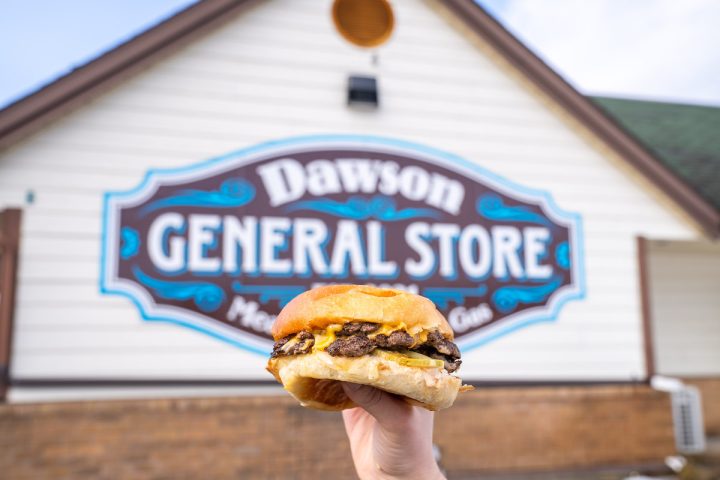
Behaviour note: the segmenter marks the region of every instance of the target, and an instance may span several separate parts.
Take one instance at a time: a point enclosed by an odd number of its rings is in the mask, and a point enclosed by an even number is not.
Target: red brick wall
[[[10,472],[10,478],[183,479],[187,478],[212,479],[287,478],[287,472],[312,472],[320,478],[349,478],[353,474],[344,433],[338,416],[298,407],[288,397],[257,397],[74,403],[0,406],[0,471]]]
[[[5,479],[63,478],[136,479],[354,478],[349,449],[339,415],[300,408],[288,396],[100,402],[82,402],[36,405],[0,405],[0,471]],[[437,415],[436,441],[440,446],[450,478],[492,471],[527,471],[659,462],[673,451],[672,425],[668,397],[644,387],[613,386],[605,387],[490,389],[464,394],[454,407]]]
[[[443,452],[443,460],[450,470],[458,473],[491,470],[520,470],[531,471],[596,467],[628,464],[661,463],[663,458],[675,451],[669,397],[643,386],[611,386],[588,388],[562,388],[506,389],[488,390],[475,395],[461,398],[453,408],[439,413],[436,426],[437,440]]]

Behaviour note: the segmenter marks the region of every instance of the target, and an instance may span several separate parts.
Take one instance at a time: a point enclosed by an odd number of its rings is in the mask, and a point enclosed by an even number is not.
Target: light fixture
[[[377,80],[374,76],[358,75],[351,75],[348,79],[348,96],[347,98],[348,106],[361,106],[373,108],[377,108],[379,104],[379,100]]]
[[[332,9],[332,15],[335,26],[339,33],[348,41],[358,46],[368,48],[378,47],[389,39],[393,31],[395,21],[393,11],[387,0],[335,0]]]

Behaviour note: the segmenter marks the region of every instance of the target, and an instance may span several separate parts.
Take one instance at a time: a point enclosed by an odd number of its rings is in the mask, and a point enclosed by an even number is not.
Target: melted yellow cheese
[[[299,342],[299,340],[296,336],[292,338],[281,347],[281,350],[286,353],[295,345]]]
[[[326,328],[326,330],[320,333],[314,333],[315,341],[313,349],[315,351],[322,351],[326,349],[329,345],[335,341],[336,337],[336,332],[342,330],[342,325],[337,324],[333,324]]]
[[[395,324],[384,324],[377,330],[367,336],[372,339],[376,336],[381,334],[386,336],[395,331],[404,331],[410,334],[414,339],[413,347],[425,343],[430,331],[413,329],[408,329],[404,322],[400,322]]]
[[[375,331],[367,335],[370,340],[381,334],[386,336],[396,331],[405,331],[412,335],[414,339],[413,347],[422,344],[426,342],[429,331],[423,330],[419,330],[415,328],[410,331],[404,321],[392,324],[383,324]],[[336,333],[342,329],[343,325],[339,324],[332,324],[323,331],[313,332],[315,340],[313,351],[323,351],[336,340]]]
[[[406,323],[400,322],[396,324],[385,324],[381,325],[379,329],[369,334],[368,333],[368,338],[373,338],[378,335],[382,334],[386,336],[395,331],[401,330],[406,331],[407,330]]]
[[[415,342],[412,347],[425,343],[429,334],[429,332],[424,330],[419,332],[420,333],[414,336]]]
[[[300,342],[300,341],[296,335],[295,337],[291,338],[286,344],[281,347],[281,350],[287,354],[290,350],[292,348]],[[301,351],[307,348],[307,344],[311,340],[308,339],[304,340],[302,345],[300,349]]]

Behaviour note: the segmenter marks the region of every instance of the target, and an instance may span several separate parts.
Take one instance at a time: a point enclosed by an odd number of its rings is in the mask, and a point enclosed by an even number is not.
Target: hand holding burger
[[[353,461],[360,479],[394,479],[437,480],[445,478],[440,471],[434,457],[432,443],[433,421],[434,413],[423,408],[411,406],[394,396],[372,387],[344,382],[344,388],[349,397],[361,407],[345,410],[342,414],[351,449]]]
[[[460,365],[460,353],[453,341],[453,333],[445,319],[430,301],[422,297],[398,290],[352,285],[338,285],[317,288],[299,295],[286,306],[275,321],[272,332],[275,342],[268,369],[303,406],[324,410],[343,410],[343,418],[357,472],[361,479],[444,479],[434,459],[432,446],[433,411],[451,406],[458,392],[466,388],[455,374]]]

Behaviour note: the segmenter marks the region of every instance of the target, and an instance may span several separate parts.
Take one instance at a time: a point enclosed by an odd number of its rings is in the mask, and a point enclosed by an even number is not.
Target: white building
[[[393,28],[389,40],[372,49],[355,47],[338,33],[338,25],[353,34],[354,24],[332,23],[329,0],[236,1],[203,1],[0,112],[0,209],[20,209],[18,271],[1,276],[0,359],[7,367],[7,402],[276,392],[266,371],[262,325],[282,303],[280,296],[267,300],[266,317],[251,319],[247,309],[264,312],[260,294],[283,287],[303,288],[326,274],[328,281],[399,283],[431,296],[468,329],[463,345],[463,376],[477,385],[643,385],[655,374],[703,378],[708,391],[716,392],[720,373],[720,246],[720,211],[589,99],[580,95],[470,0],[401,0],[393,3],[394,25],[381,15],[369,18],[382,42],[385,27]],[[283,210],[286,201],[263,192],[262,173],[243,175],[272,156],[299,159],[310,150],[307,162],[340,150],[336,158],[376,159],[412,166],[407,187],[350,187],[343,176],[340,190],[306,187],[292,202],[326,198],[346,208],[353,194],[368,203],[378,194],[393,201],[391,210],[417,213],[415,244],[392,234],[405,220],[390,219],[380,210],[357,214],[320,213],[307,203]],[[257,262],[245,269],[251,250],[240,239],[248,217],[353,219],[369,243],[356,263],[354,245],[341,252],[289,246],[278,235],[293,238],[288,222],[269,225],[256,247]],[[248,205],[178,200],[178,192],[222,193],[221,180],[247,180],[257,197]],[[221,217],[228,211],[239,212],[235,238],[244,253],[213,254]],[[379,107],[348,103],[349,77],[376,78]],[[452,213],[452,189],[443,183],[435,200],[424,179],[441,177],[448,181],[463,179],[462,208]],[[499,199],[510,215],[467,216],[475,196]],[[220,287],[219,303],[200,305],[194,293],[177,293],[178,283]],[[201,210],[197,235],[208,235],[174,258],[169,238],[192,243],[184,222]],[[142,260],[142,279],[128,260],[156,240],[154,263]],[[493,303],[493,293],[506,286],[520,289],[511,308]],[[169,205],[149,202],[171,198],[179,219],[170,215],[151,235],[152,224]],[[422,238],[435,256],[432,266],[408,270],[408,261],[422,263]],[[481,225],[481,232],[463,242],[459,231],[470,225]],[[482,265],[484,234],[497,252]],[[239,295],[252,281],[272,288]],[[565,269],[559,251],[562,238],[571,256]],[[429,220],[459,226],[445,234]],[[507,239],[497,225],[516,225]],[[302,273],[302,261],[312,267],[310,281]],[[13,214],[5,214],[4,229],[11,231]],[[328,239],[335,246],[338,232],[331,227]],[[511,216],[531,212],[536,220]],[[249,323],[259,324],[253,337]]]

